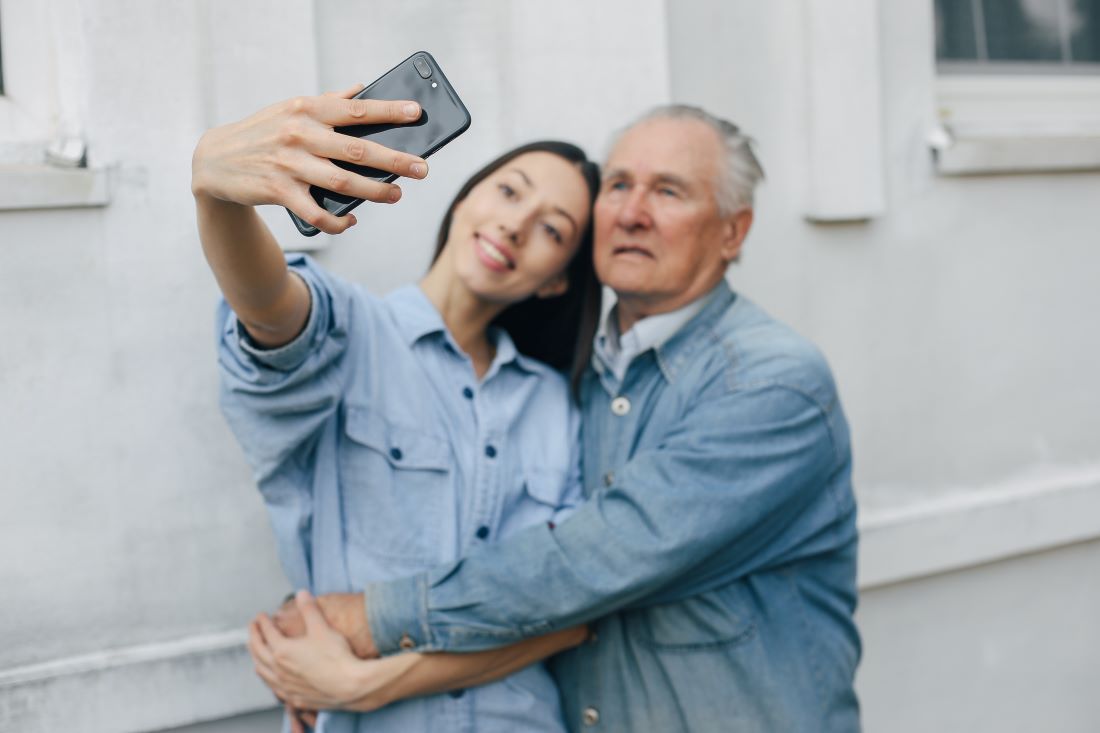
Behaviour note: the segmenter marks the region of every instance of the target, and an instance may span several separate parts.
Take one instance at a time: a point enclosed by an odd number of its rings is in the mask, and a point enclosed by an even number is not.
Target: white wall
[[[809,181],[828,181],[828,171],[808,170],[817,110],[809,85],[811,0],[694,2],[408,2],[383,4],[340,1],[49,0],[63,102],[48,104],[89,140],[92,164],[111,170],[110,204],[102,208],[0,212],[0,558],[0,729],[65,730],[78,713],[84,730],[143,730],[260,707],[269,700],[250,676],[238,629],[285,591],[264,515],[239,452],[217,412],[211,322],[216,291],[198,249],[188,186],[190,153],[201,131],[278,98],[369,81],[414,50],[431,50],[463,97],[475,120],[469,132],[432,158],[429,180],[407,183],[400,206],[363,208],[355,231],[319,242],[324,264],[381,292],[419,276],[428,261],[437,218],[466,174],[507,146],[543,136],[570,138],[598,154],[609,132],[648,106],[671,99],[698,103],[735,120],[756,138],[768,174],[743,262],[730,273],[735,286],[821,344],[834,366],[854,432],[858,490],[865,514],[864,567],[872,569],[860,616],[868,646],[860,682],[869,730],[905,730],[894,716],[910,710],[909,683],[921,694],[928,728],[953,710],[974,731],[979,707],[1053,673],[1028,714],[1058,708],[1076,723],[1096,713],[1088,699],[1073,704],[1082,680],[1097,675],[1095,636],[1012,645],[1014,630],[1029,624],[1064,630],[1100,613],[1100,598],[1079,588],[1060,605],[1063,588],[1088,580],[1096,552],[1067,544],[1097,537],[1100,394],[1091,384],[1100,367],[1096,329],[1100,174],[943,178],[934,172],[925,138],[935,120],[930,3],[843,2],[875,11],[872,55],[880,85],[868,98],[879,100],[884,211],[862,223],[812,224],[806,220]],[[271,210],[268,219],[297,244],[283,211]],[[1028,721],[1019,695],[1000,712]],[[969,701],[945,693],[969,681],[976,685]],[[1017,589],[1032,587],[1042,597],[1023,605]],[[935,676],[948,662],[955,676]]]

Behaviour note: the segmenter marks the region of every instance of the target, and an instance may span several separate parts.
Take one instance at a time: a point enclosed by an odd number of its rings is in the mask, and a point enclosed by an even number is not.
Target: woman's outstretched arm
[[[276,347],[291,341],[306,324],[310,307],[308,286],[288,271],[278,244],[253,208],[261,203],[286,206],[310,224],[328,233],[341,233],[356,222],[353,216],[337,217],[320,207],[309,193],[309,186],[316,185],[379,203],[394,203],[401,197],[398,185],[376,181],[337,167],[332,159],[365,165],[414,178],[423,178],[428,171],[425,160],[334,131],[335,127],[355,124],[408,123],[420,117],[420,107],[412,102],[350,99],[361,86],[341,93],[291,99],[270,106],[241,121],[209,130],[199,141],[192,160],[192,185],[203,252],[229,305],[259,346]]]

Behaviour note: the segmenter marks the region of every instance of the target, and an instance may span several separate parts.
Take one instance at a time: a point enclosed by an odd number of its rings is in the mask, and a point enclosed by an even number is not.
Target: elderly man
[[[860,719],[852,682],[861,649],[855,624],[856,509],[851,487],[848,429],[828,367],[815,347],[728,287],[724,272],[739,255],[753,219],[753,188],[763,175],[746,138],[731,124],[692,106],[659,107],[626,130],[612,147],[595,211],[597,273],[617,297],[598,333],[592,365],[582,384],[584,485],[588,501],[561,525],[536,527],[505,541],[483,544],[457,564],[353,594],[322,598],[327,615],[361,652],[389,654],[409,649],[464,652],[491,648],[580,623],[590,623],[589,641],[552,659],[570,728],[580,731],[857,731]]]

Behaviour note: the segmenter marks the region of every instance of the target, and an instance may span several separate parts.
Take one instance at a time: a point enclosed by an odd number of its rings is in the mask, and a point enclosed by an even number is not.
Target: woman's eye
[[[516,194],[515,190],[509,185],[504,183],[500,183],[498,187],[501,192],[505,198],[513,198]]]
[[[559,244],[563,243],[563,238],[561,234],[554,226],[547,224],[543,224],[543,228],[546,233]]]

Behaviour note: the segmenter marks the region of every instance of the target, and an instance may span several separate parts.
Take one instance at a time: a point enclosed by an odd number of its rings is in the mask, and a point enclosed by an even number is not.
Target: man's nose
[[[629,195],[618,212],[617,223],[625,229],[632,230],[651,227],[652,223],[645,196],[645,191],[640,187],[636,187]]]

